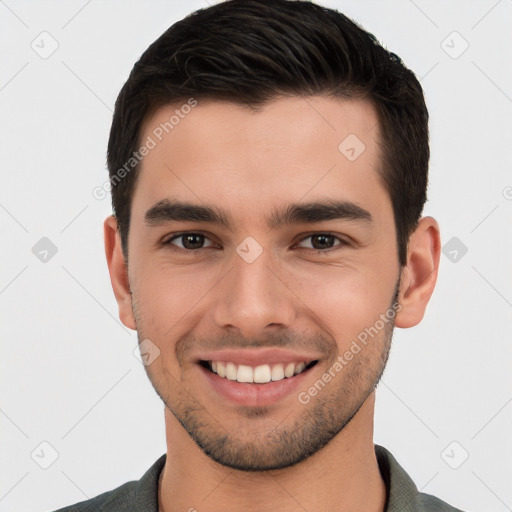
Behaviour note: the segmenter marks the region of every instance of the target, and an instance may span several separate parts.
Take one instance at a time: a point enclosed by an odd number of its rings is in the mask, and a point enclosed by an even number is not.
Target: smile
[[[279,381],[293,377],[314,366],[318,361],[314,360],[310,362],[297,362],[270,364],[262,364],[255,367],[231,362],[209,361],[201,361],[203,366],[220,377],[241,383],[251,383],[262,384]]]

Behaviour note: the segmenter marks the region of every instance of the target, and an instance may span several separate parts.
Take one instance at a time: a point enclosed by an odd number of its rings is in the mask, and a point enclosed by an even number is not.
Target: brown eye
[[[318,251],[327,252],[335,247],[339,245],[344,245],[347,243],[345,241],[334,235],[327,233],[318,233],[309,236],[303,239],[299,245],[304,248]],[[309,247],[303,244],[310,239]]]
[[[182,233],[171,238],[164,244],[169,245],[174,245],[181,249],[194,251],[195,250],[202,249],[208,247],[212,245],[207,237],[199,233]],[[207,240],[209,245],[204,245]]]
[[[320,235],[313,235],[311,238],[313,247],[316,249],[328,249],[332,248],[332,247],[335,242],[335,237],[331,235],[318,234]]]

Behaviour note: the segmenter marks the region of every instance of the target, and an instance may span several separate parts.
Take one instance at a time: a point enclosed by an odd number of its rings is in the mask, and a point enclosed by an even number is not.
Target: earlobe
[[[136,330],[136,326],[133,314],[127,265],[122,251],[121,240],[118,229],[117,220],[114,216],[108,216],[104,222],[104,236],[105,252],[112,286],[119,308],[119,315],[120,319],[124,325],[131,329]]]
[[[433,292],[437,279],[441,247],[439,227],[434,218],[425,217],[420,220],[416,229],[410,236],[406,264],[402,271],[399,296],[401,308],[396,317],[395,326],[405,328],[415,326],[422,320],[428,303]]]

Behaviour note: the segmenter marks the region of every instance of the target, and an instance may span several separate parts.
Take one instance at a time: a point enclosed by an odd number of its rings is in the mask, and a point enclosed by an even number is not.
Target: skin
[[[392,335],[392,322],[379,332],[307,405],[297,401],[297,392],[307,390],[349,349],[354,339],[391,307],[398,284],[400,310],[394,319],[396,327],[408,328],[420,322],[435,285],[440,252],[439,228],[434,218],[423,217],[410,238],[406,267],[399,267],[392,204],[380,178],[379,125],[375,108],[365,100],[339,100],[322,97],[274,99],[255,112],[231,102],[201,101],[143,160],[133,199],[127,265],[122,253],[116,218],[110,217],[105,220],[105,246],[110,275],[122,322],[138,332],[139,341],[150,339],[161,353],[147,368],[149,378],[165,404],[167,460],[159,487],[159,509],[168,512],[196,509],[200,512],[215,511],[335,510],[375,512],[385,510],[386,490],[378,468],[373,443],[374,389],[385,366]],[[210,387],[195,359],[200,351],[226,348],[261,348],[273,346],[314,353],[319,362],[304,375],[299,388],[274,404],[260,407],[233,404]],[[265,224],[269,212],[292,203],[321,202],[328,200],[350,201],[371,213],[372,221],[339,219],[308,223],[295,223],[271,229]],[[167,197],[200,205],[222,207],[232,219],[231,229],[209,223],[166,221],[149,227],[144,220],[146,210]],[[179,251],[187,241],[176,237],[171,246],[162,243],[183,232],[205,234],[204,247],[189,255]],[[337,147],[351,133],[363,142],[366,150],[352,162]],[[144,123],[141,141],[175,112],[176,105],[161,108]],[[235,250],[250,235],[264,250],[256,260],[248,264]],[[327,254],[310,236],[321,233],[333,234]]]

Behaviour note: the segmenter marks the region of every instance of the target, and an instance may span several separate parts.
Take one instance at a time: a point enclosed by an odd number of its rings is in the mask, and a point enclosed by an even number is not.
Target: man
[[[232,0],[198,11],[172,26],[140,57],[117,99],[108,148],[108,159],[114,214],[105,220],[105,245],[110,275],[122,322],[137,332],[148,376],[165,405],[167,451],[141,479],[62,511],[180,511],[456,511],[440,499],[421,493],[387,449],[373,444],[374,391],[386,365],[394,326],[406,328],[420,323],[435,285],[440,252],[439,228],[434,218],[420,217],[426,197],[428,161],[428,116],[420,83],[398,58],[381,47],[374,37],[337,12],[307,2],[279,0]]]

